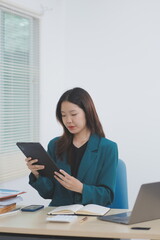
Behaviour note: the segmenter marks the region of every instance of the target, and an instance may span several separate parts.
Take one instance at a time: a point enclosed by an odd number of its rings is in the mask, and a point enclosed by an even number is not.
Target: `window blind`
[[[28,141],[39,141],[39,19],[21,13],[17,11],[0,6],[0,182],[10,180],[21,176],[27,173],[28,171],[24,160],[25,158],[16,145],[16,142],[21,141],[27,142]]]

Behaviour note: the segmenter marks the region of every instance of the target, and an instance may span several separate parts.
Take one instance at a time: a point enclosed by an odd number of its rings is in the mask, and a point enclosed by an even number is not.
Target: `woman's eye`
[[[66,117],[64,116],[66,115],[62,115],[62,118]]]
[[[76,116],[78,114],[72,114],[72,116]]]

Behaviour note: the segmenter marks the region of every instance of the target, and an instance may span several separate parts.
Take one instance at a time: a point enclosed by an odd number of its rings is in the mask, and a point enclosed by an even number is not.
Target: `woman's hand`
[[[35,176],[37,179],[39,177],[39,173],[38,170],[40,170],[44,169],[44,165],[37,165],[39,164],[32,165],[37,162],[39,161],[37,159],[27,158],[26,159],[25,158],[26,164],[30,170]]]
[[[69,190],[80,193],[82,193],[83,187],[83,185],[79,180],[65,172],[65,171],[60,169],[60,172],[62,173],[54,172],[54,176],[57,181],[64,187]]]

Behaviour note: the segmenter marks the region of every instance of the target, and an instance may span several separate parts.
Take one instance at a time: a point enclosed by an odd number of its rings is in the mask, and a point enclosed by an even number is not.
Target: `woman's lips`
[[[68,126],[69,131],[70,130],[72,130],[76,127],[74,126]]]

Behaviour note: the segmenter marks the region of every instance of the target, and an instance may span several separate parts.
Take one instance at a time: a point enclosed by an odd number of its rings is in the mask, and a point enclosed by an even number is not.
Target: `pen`
[[[82,218],[80,221],[80,223],[82,223],[88,219],[87,215],[86,217]]]
[[[131,229],[136,230],[149,230],[151,228],[149,227],[131,227]]]

